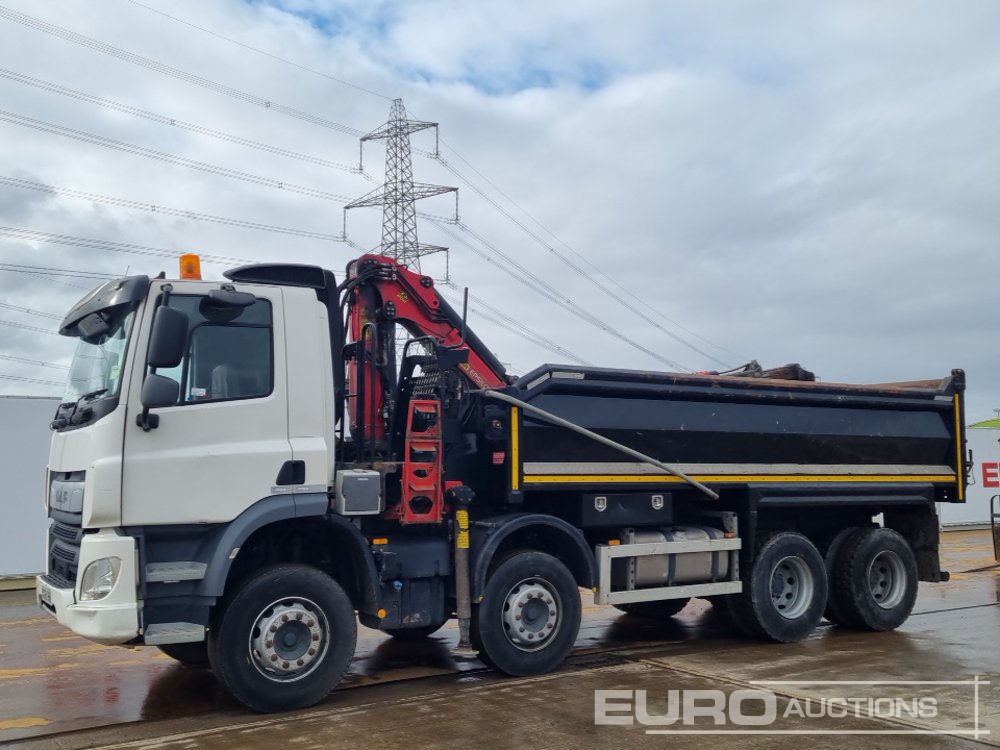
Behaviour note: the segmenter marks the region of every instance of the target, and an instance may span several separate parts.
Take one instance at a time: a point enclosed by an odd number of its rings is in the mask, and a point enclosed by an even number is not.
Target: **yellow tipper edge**
[[[516,491],[520,490],[519,444],[519,407],[511,407],[511,414],[511,486],[512,490]]]
[[[883,483],[944,482],[955,482],[956,474],[946,475],[698,475],[691,477],[702,483],[793,483],[836,482],[847,483],[851,482],[864,483],[878,482]],[[545,483],[684,483],[683,479],[670,475],[525,475],[524,484]]]
[[[954,397],[955,415],[955,423],[956,431],[955,436],[957,448],[957,458],[956,469],[957,489],[959,500],[964,502],[965,496],[965,487],[963,465],[963,449],[961,415],[961,399],[960,394],[956,393]]]

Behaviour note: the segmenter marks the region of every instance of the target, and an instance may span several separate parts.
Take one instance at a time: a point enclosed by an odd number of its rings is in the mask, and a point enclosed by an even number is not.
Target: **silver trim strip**
[[[207,563],[195,561],[177,561],[173,562],[150,563],[145,566],[145,578],[147,583],[168,583],[203,579],[207,569]]]
[[[550,373],[546,373],[528,384],[525,389],[530,390],[534,388],[538,385],[546,381],[550,378]]]

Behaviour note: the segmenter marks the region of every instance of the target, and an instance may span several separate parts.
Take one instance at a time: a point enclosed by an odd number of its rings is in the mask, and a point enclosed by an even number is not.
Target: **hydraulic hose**
[[[486,397],[502,401],[520,408],[524,411],[558,426],[563,427],[604,445],[620,451],[632,457],[654,466],[688,483],[712,499],[717,501],[719,494],[678,469],[656,459],[566,420],[556,415],[509,395],[494,390],[486,389],[479,392]]]

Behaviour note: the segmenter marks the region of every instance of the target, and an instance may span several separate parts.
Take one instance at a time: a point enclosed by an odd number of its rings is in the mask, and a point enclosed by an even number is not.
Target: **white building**
[[[48,522],[44,506],[44,476],[49,453],[50,433],[49,425],[59,403],[59,398],[0,396],[0,474],[3,478],[3,489],[0,493],[0,511],[4,520],[0,525],[0,578],[44,572],[46,563],[47,530]]]
[[[979,525],[990,525],[990,503],[993,496],[1000,495],[1000,420],[990,420],[969,426],[967,430],[968,447],[973,453],[973,466],[965,504],[939,504],[939,514],[944,527]]]

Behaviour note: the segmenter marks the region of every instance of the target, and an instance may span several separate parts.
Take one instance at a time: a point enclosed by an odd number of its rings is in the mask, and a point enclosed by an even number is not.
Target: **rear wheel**
[[[206,641],[197,642],[170,644],[164,644],[157,647],[161,652],[185,666],[194,668],[209,667],[210,663],[208,655],[208,645]]]
[[[551,555],[535,551],[522,551],[507,558],[492,571],[487,581],[482,602],[474,608],[472,624],[475,642],[480,648],[480,658],[486,663],[510,675],[521,676],[548,672],[562,664],[572,649],[579,631],[582,607],[578,587],[571,573],[563,563]]]
[[[838,625],[845,624],[845,614],[834,595],[833,584],[835,563],[845,540],[857,531],[859,527],[848,527],[841,530],[827,539],[820,549],[824,557],[824,561],[829,587],[828,601],[823,616],[832,623]]]
[[[749,575],[744,581],[744,592],[729,596],[730,613],[739,628],[753,636],[780,642],[798,641],[806,637],[816,628],[826,606],[828,587],[823,558],[810,540],[797,532],[778,532],[764,539],[759,549]]]
[[[633,616],[654,619],[667,619],[677,614],[684,609],[690,600],[689,598],[679,598],[666,600],[648,601],[613,605],[616,609]]]
[[[210,632],[209,655],[217,677],[235,698],[254,710],[264,712],[297,709],[313,705],[325,697],[343,676],[353,655],[356,641],[356,622],[353,607],[340,585],[323,572],[307,566],[287,564],[265,569],[244,583],[226,602],[218,626]]]
[[[842,613],[844,626],[879,631],[896,629],[909,617],[916,599],[918,583],[916,561],[911,547],[898,532],[886,528],[865,528],[857,530],[844,541],[835,561],[831,598]]]

